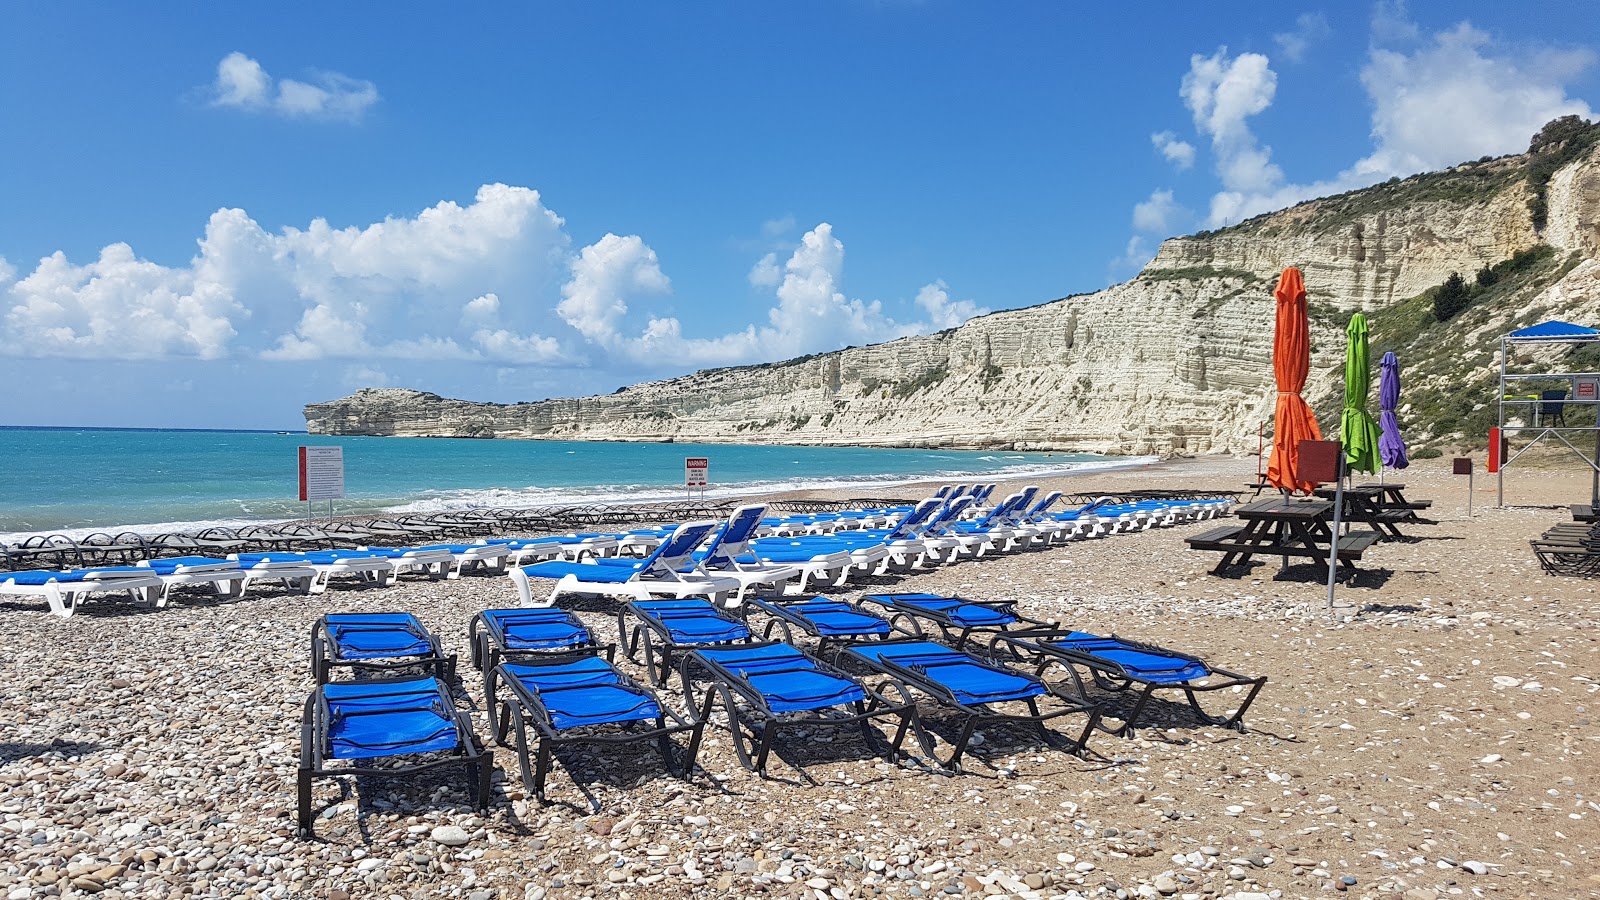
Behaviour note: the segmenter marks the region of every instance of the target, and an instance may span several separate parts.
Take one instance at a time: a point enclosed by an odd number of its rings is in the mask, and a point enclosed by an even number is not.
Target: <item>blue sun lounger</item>
[[[762,634],[764,640],[772,640],[776,633],[785,643],[794,644],[795,629],[818,640],[817,653],[824,656],[831,645],[878,639],[886,639],[893,633],[890,624],[880,617],[843,601],[814,597],[789,599],[752,599],[751,605],[771,617]]]
[[[1036,725],[1046,743],[1082,755],[1100,718],[1100,708],[1077,697],[1069,696],[1036,677],[986,662],[971,655],[937,643],[911,640],[874,642],[855,645],[844,650],[841,657],[924,693],[961,716],[961,729],[945,759],[940,759],[924,735],[925,753],[948,770],[959,771],[961,759],[977,727],[1010,723]],[[1075,738],[1064,738],[1045,726],[1045,722],[1071,715],[1085,716],[1084,726]],[[1052,709],[1041,709],[1040,701],[1051,701]]]
[[[157,603],[165,588],[162,579],[148,568],[129,566],[58,571],[44,570],[26,570],[0,573],[0,595],[36,595],[45,597],[52,615],[70,618],[84,598],[91,594],[123,593],[131,599],[152,604]]]
[[[524,786],[542,803],[546,802],[545,787],[555,748],[578,743],[605,745],[653,741],[670,771],[686,780],[692,776],[706,715],[680,714],[663,703],[655,693],[632,680],[602,658],[584,651],[503,662],[493,668],[486,684],[486,704],[496,711],[495,739],[504,745],[512,729]],[[689,737],[682,764],[675,766],[672,735],[687,732]],[[598,811],[599,802],[585,791],[591,806]]]
[[[1047,626],[1053,624],[1029,618],[1017,612],[1014,601],[980,601],[923,593],[866,594],[861,600],[884,608],[894,629],[912,637],[921,638],[927,636],[922,623],[927,622],[937,627],[943,639],[960,650],[975,632],[984,633],[1003,632],[1019,625]]]
[[[722,702],[736,754],[744,768],[764,774],[774,738],[782,727],[858,727],[869,746],[878,744],[882,737],[869,721],[879,717],[898,717],[898,724],[887,748],[890,760],[898,760],[905,735],[916,725],[915,702],[908,691],[895,685],[889,688],[900,695],[894,700],[881,691],[866,688],[856,679],[805,654],[783,642],[697,649],[685,655],[679,668],[686,701],[692,707],[697,674],[707,678],[702,706],[708,718],[714,697]]]
[[[1124,724],[1114,729],[1101,726],[1110,733],[1131,737],[1141,724],[1149,701],[1157,690],[1181,691],[1196,719],[1203,724],[1244,731],[1243,717],[1267,680],[1267,676],[1247,676],[1209,664],[1199,657],[1157,645],[1124,639],[1113,634],[1110,638],[1061,628],[1043,628],[996,635],[991,646],[993,651],[1008,650],[1016,655],[1037,661],[1040,677],[1053,664],[1066,669],[1081,695],[1088,697],[1079,667],[1087,671],[1096,687],[1115,695],[1138,688],[1131,710],[1120,716]],[[1246,694],[1232,714],[1218,717],[1203,711],[1196,694],[1236,689]]]
[[[750,641],[752,636],[747,624],[742,620],[719,610],[705,599],[634,601],[617,613],[618,631],[626,655],[635,660],[642,649],[643,661],[652,684],[662,684],[668,677],[677,653],[684,650]],[[630,628],[626,619],[631,614],[636,621]]]
[[[486,673],[503,659],[588,648],[606,649],[609,658],[613,647],[602,648],[594,639],[590,631],[574,613],[553,607],[527,607],[484,610],[474,615],[469,624],[469,642],[471,646],[471,661],[474,667]]]
[[[312,627],[311,653],[313,674],[318,684],[329,683],[335,668],[348,668],[358,676],[365,672],[394,670],[421,666],[441,678],[449,678],[455,667],[455,656],[445,656],[438,639],[410,613],[329,613],[319,618]]]
[[[405,777],[443,766],[462,765],[469,777],[477,809],[486,809],[490,798],[493,755],[476,740],[469,715],[455,705],[443,681],[433,677],[329,683],[317,686],[305,704],[301,733],[301,756],[298,772],[298,834],[304,838],[312,837],[312,779],[348,775],[375,777]],[[405,766],[373,766],[366,761],[415,756],[419,761]]]

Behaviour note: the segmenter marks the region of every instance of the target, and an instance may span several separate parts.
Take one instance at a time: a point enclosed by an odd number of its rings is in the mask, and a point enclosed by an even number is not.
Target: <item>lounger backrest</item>
[[[706,547],[704,561],[710,565],[718,565],[740,557],[748,551],[748,544],[761,524],[767,508],[764,504],[750,504],[735,508],[726,523],[719,527]]]
[[[1030,508],[1015,517],[1017,522],[1030,522],[1035,521],[1046,513],[1064,495],[1061,491],[1055,490],[1048,493]]]
[[[920,502],[892,529],[885,536],[885,540],[895,540],[908,538],[916,534],[947,502],[937,497],[930,497]]]
[[[975,502],[971,495],[964,495],[951,500],[917,533],[923,536],[943,534],[951,524],[958,520],[961,514]]]
[[[648,556],[641,563],[638,570],[641,576],[656,574],[667,576],[692,563],[694,552],[719,525],[717,521],[700,521],[682,524]]]

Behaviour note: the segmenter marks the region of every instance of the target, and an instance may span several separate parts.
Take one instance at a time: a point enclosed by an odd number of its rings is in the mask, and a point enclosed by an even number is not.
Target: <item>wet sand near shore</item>
[[[1179,715],[1131,740],[1098,734],[1088,760],[1038,746],[1026,734],[992,730],[961,777],[890,764],[846,732],[790,736],[764,779],[740,769],[725,732],[709,727],[693,783],[667,777],[652,752],[565,755],[603,810],[590,814],[567,766],[556,766],[546,807],[525,796],[512,751],[496,749],[501,780],[488,814],[475,814],[449,774],[408,784],[317,782],[317,842],[292,836],[300,708],[311,686],[306,638],[322,611],[413,611],[461,657],[461,676],[483,736],[482,689],[466,658],[466,623],[474,611],[516,603],[508,579],[482,576],[369,590],[338,585],[315,599],[264,590],[225,604],[195,594],[159,611],[93,601],[69,621],[45,615],[43,600],[0,597],[0,786],[0,888],[7,896],[420,898],[655,897],[1306,897],[1600,897],[1599,648],[1596,582],[1542,573],[1527,543],[1590,495],[1588,472],[1563,461],[1507,473],[1507,509],[1493,509],[1493,478],[1478,474],[1475,516],[1466,516],[1466,478],[1449,475],[1448,460],[1424,460],[1402,474],[1408,497],[1435,501],[1413,542],[1375,544],[1327,612],[1325,568],[1268,560],[1233,578],[1209,574],[1218,554],[1187,550],[1183,537],[1213,525],[1179,526],[970,561],[905,577],[855,581],[836,596],[886,590],[958,593],[977,599],[1012,600],[1033,616],[1188,650],[1230,669],[1271,677],[1240,732],[1189,724]],[[1038,481],[1073,493],[1161,488],[1237,490],[1254,477],[1255,461],[1206,458]],[[580,607],[604,637],[616,631],[603,603]]]

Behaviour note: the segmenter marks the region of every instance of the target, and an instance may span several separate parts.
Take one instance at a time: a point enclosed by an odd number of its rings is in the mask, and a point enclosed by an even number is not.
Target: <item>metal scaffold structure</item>
[[[1600,414],[1586,424],[1568,425],[1567,416],[1570,407],[1600,412],[1600,372],[1543,371],[1513,372],[1512,354],[1520,351],[1524,360],[1534,363],[1529,368],[1548,366],[1551,353],[1539,354],[1539,349],[1553,346],[1600,343],[1600,330],[1559,321],[1550,321],[1511,332],[1501,337],[1498,426],[1491,438],[1491,457],[1498,460],[1497,506],[1504,506],[1504,471],[1521,456],[1546,438],[1564,445],[1593,471],[1591,505],[1600,508]],[[1533,436],[1513,453],[1507,453],[1505,442],[1511,433]],[[1592,453],[1579,448],[1592,438]],[[1536,395],[1526,392],[1530,387],[1537,390]],[[1586,412],[1579,419],[1590,419]]]

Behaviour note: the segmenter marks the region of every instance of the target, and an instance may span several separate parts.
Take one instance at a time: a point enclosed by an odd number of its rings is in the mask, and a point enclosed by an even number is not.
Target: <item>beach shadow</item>
[[[1393,576],[1393,570],[1382,568],[1355,568],[1340,565],[1337,580],[1349,587],[1375,589],[1383,587]],[[1291,564],[1272,575],[1271,580],[1281,582],[1314,583],[1327,583],[1328,569],[1325,562]]]
[[[32,758],[48,754],[57,754],[68,757],[73,756],[83,756],[103,749],[102,745],[95,743],[56,739],[46,744],[39,743],[0,741],[0,765],[23,759]]]

